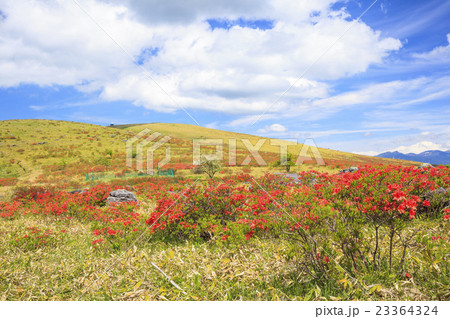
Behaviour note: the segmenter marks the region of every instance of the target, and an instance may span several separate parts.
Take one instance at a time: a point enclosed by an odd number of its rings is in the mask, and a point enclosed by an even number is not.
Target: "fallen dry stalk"
[[[161,274],[165,276],[168,281],[175,287],[181,291],[184,295],[187,295],[187,293],[180,287],[166,274],[155,264],[152,262],[150,262],[151,265],[158,270]]]

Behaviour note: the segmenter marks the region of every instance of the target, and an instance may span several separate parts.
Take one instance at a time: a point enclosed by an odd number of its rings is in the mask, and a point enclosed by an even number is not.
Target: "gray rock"
[[[71,194],[75,194],[80,193],[80,194],[84,193],[90,189],[88,188],[84,188],[86,189],[79,189],[72,191],[68,192]]]
[[[353,172],[357,171],[360,169],[357,167],[350,167],[339,171],[339,174]]]
[[[418,208],[418,214],[422,213],[426,215],[433,216],[437,217],[438,216],[442,217],[442,213],[444,209],[450,207],[450,189],[446,189],[442,187],[434,190],[429,190],[424,193],[420,195],[422,201],[426,200],[430,202],[431,205],[427,207],[420,205]]]
[[[450,189],[446,189],[442,187],[439,188],[434,190],[430,190],[426,192],[420,196],[422,200],[425,200],[432,201],[435,199],[441,199],[443,202],[443,206],[449,206],[450,204],[450,194]],[[445,197],[449,197],[448,199]]]
[[[301,183],[301,181],[300,177],[298,173],[287,173],[275,172],[274,175],[279,175],[289,179],[293,179],[293,182],[296,183]]]
[[[107,203],[109,204],[115,202],[120,202],[118,203],[125,202],[138,202],[138,201],[133,193],[124,189],[120,189],[118,190],[112,191],[107,199]]]
[[[417,167],[419,168],[419,169],[431,167],[433,167],[433,165],[429,163],[423,163]]]

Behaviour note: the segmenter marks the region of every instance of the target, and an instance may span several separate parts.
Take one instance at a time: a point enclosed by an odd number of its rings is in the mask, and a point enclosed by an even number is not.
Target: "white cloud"
[[[252,0],[217,0],[213,1],[207,0],[166,0],[162,1],[158,0],[103,0],[101,1],[119,4],[125,4],[138,16],[140,21],[149,25],[168,24],[188,24],[200,21],[211,16],[212,18],[223,17],[238,18],[243,16],[250,17],[269,11],[270,7],[268,1]]]
[[[207,128],[215,129],[218,129],[218,122],[212,122],[207,124],[204,126]]]
[[[132,63],[102,31],[71,1],[53,0],[39,2],[27,1],[4,1],[5,5],[2,9],[6,12],[7,18],[1,22],[0,35],[0,73],[4,76],[0,77],[0,86],[9,87],[25,83],[41,85],[78,85],[85,81],[94,82],[102,82],[107,79],[118,75],[118,71],[124,71],[131,67]],[[152,34],[151,30],[141,24],[132,21],[126,18],[128,11],[124,6],[113,6],[92,1],[82,1],[83,5],[95,18],[115,39],[119,43],[132,54],[138,54],[143,46],[147,43]]]
[[[271,131],[276,132],[285,132],[287,130],[283,125],[279,124],[272,124],[269,128]]]
[[[371,129],[369,133],[367,129],[351,129],[347,130],[337,129],[327,130],[305,131],[290,131],[290,133],[298,137],[307,138],[311,137],[312,138],[334,137],[342,135],[346,135],[363,136],[368,137],[372,136],[374,132],[393,132],[397,130],[403,130],[401,129],[390,128],[386,129],[380,128],[382,129]]]
[[[280,124],[276,123],[259,130],[258,129],[258,133],[265,133],[278,132],[276,133],[286,132],[287,130],[287,128]]]
[[[446,46],[441,46],[437,47],[432,50],[431,51],[419,54],[414,54],[413,56],[419,59],[427,60],[428,61],[441,63],[442,62],[446,62],[450,61],[450,33],[447,34],[447,39],[448,45]]]
[[[372,136],[367,139],[348,139],[334,143],[327,143],[328,147],[335,149],[346,150],[354,153],[371,156],[386,152],[398,151],[404,153],[420,153],[427,150],[440,150],[445,151],[450,150],[450,130],[446,127],[437,127],[433,132],[423,131],[425,132],[416,131],[412,133],[408,130],[391,131],[387,130],[388,136],[384,135]]]
[[[41,111],[45,109],[45,106],[30,105],[29,107],[33,110],[37,111]]]
[[[373,156],[375,156],[381,153],[373,151],[362,151],[360,152],[354,152],[354,153],[362,155]]]
[[[358,108],[358,113],[365,108],[372,113],[367,115],[368,119],[367,123],[362,123],[370,128],[380,126],[380,119],[374,121],[372,114],[374,114],[389,126],[395,127],[399,125],[404,127],[403,115],[398,118],[396,110],[403,110],[407,117],[414,116],[417,122],[421,123],[419,127],[425,125],[424,119],[407,109],[407,107],[421,104],[422,103],[450,97],[450,76],[443,76],[441,77],[423,77],[401,81],[401,80],[371,84],[366,85],[363,87],[322,98],[318,98],[290,108],[288,113],[280,114],[280,117],[291,117],[300,116],[304,119],[311,120],[319,120],[328,118],[337,112],[347,109]],[[429,117],[437,116],[442,121],[447,120],[445,116],[430,113],[425,110],[419,112]]]
[[[397,151],[403,153],[415,153],[417,154],[425,151],[432,150],[436,150],[447,151],[447,149],[443,147],[443,146],[430,141],[424,141],[408,146],[402,146],[398,147],[391,151]]]
[[[387,104],[410,103],[408,104],[418,103],[450,95],[450,90],[448,86],[450,82],[450,77],[446,76],[440,78],[422,77],[414,79],[401,81],[401,80],[372,84],[366,86],[360,89],[355,90],[332,96],[328,98],[321,99],[313,103],[314,106],[318,106],[331,108],[335,108],[358,105],[365,104]]]
[[[302,105],[310,105],[311,101],[328,97],[331,91],[325,81],[336,79],[364,72],[370,65],[382,63],[384,57],[401,47],[400,40],[385,38],[362,22],[356,23],[275,106],[270,106],[325,49],[351,25],[346,11],[331,11],[332,0],[308,1],[223,1],[215,2],[199,0],[181,4],[177,1],[146,1],[130,0],[125,2],[113,1],[79,0],[80,4],[107,32],[119,45],[136,58],[144,48],[159,48],[158,54],[147,58],[142,66],[147,70],[159,85],[145,76],[140,68],[71,1],[49,0],[40,2],[4,0],[2,9],[8,17],[1,21],[0,36],[0,87],[10,87],[28,83],[42,86],[55,85],[73,86],[80,91],[98,95],[106,101],[126,100],[145,108],[163,112],[171,112],[180,108],[204,110],[246,115],[259,114],[268,107],[273,114],[291,109],[302,109]],[[274,20],[274,28],[267,30],[233,27],[229,30],[220,29],[210,30],[205,18],[223,18],[234,19],[238,17]],[[161,86],[170,96],[162,92]],[[325,107],[319,103],[315,107]]]
[[[243,116],[224,124],[225,127],[234,127],[232,128],[249,126],[255,122],[260,120],[264,120],[273,119],[273,114],[265,114],[263,115],[253,115]]]

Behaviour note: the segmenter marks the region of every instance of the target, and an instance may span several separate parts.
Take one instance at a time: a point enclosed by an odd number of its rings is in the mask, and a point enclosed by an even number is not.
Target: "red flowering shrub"
[[[54,246],[56,245],[61,234],[57,234],[53,231],[49,229],[39,229],[35,227],[30,227],[26,229],[19,231],[14,234],[14,238],[10,243],[10,245],[24,251],[32,250],[37,249],[44,246]]]
[[[20,212],[23,205],[21,202],[11,202],[13,203],[5,202],[0,202],[0,217],[12,219],[16,217],[19,212]]]
[[[386,261],[391,269],[394,265],[393,250],[399,248],[405,252],[410,242],[404,238],[403,232],[418,216],[418,207],[429,207],[428,202],[422,203],[420,196],[426,191],[449,186],[449,170],[419,170],[414,168],[391,166],[370,167],[366,166],[356,172],[337,175],[322,174],[318,172],[305,172],[301,174],[302,183],[298,184],[278,176],[267,175],[254,181],[252,176],[238,175],[221,182],[211,180],[205,185],[192,187],[188,189],[169,187],[167,192],[157,193],[148,198],[156,200],[157,207],[146,221],[152,233],[156,236],[201,240],[216,239],[220,242],[245,242],[255,236],[268,237],[291,236],[296,234],[304,264],[309,271],[319,275],[325,273],[331,256],[318,259],[315,257],[323,251],[336,251],[336,247],[331,247],[330,242],[336,243],[339,251],[346,257],[343,261],[349,269],[373,271]],[[389,251],[379,250],[383,240],[388,240]],[[400,270],[404,264],[404,259],[394,261]]]
[[[11,178],[0,178],[0,187],[3,186],[13,186],[17,184],[18,180],[18,179],[14,177],[9,177]]]
[[[15,201],[23,201],[25,202],[38,199],[38,195],[46,193],[51,192],[53,191],[53,187],[35,186],[20,186],[22,187],[18,187],[14,190],[13,199]]]
[[[16,190],[14,200],[9,203],[0,203],[0,218],[15,218],[21,214],[46,215],[61,221],[73,218],[89,222],[92,233],[89,243],[99,251],[124,249],[143,233],[162,240],[173,239],[180,240],[213,241],[218,245],[240,245],[258,238],[281,238],[295,241],[291,251],[286,251],[286,258],[294,258],[307,274],[319,278],[326,277],[338,256],[340,264],[351,271],[373,272],[383,267],[399,270],[400,274],[404,273],[406,252],[414,238],[408,235],[408,228],[413,225],[416,219],[450,218],[450,207],[445,206],[450,182],[450,170],[446,168],[418,169],[409,167],[387,166],[365,166],[355,172],[336,175],[312,171],[300,173],[300,182],[270,174],[257,179],[246,173],[229,176],[222,180],[211,180],[194,183],[190,180],[150,177],[117,180],[112,183],[95,185],[82,192],[73,194],[50,187],[23,187]],[[106,199],[111,190],[126,188],[135,192],[141,203],[139,210],[136,204],[119,204],[107,206]],[[440,239],[432,240],[428,238],[424,245],[438,245],[447,243]],[[25,245],[27,238],[17,240],[17,245]],[[439,193],[444,194],[442,198],[434,194]],[[393,250],[401,253],[394,256]],[[145,218],[138,213],[145,212]],[[57,236],[52,233],[48,237]]]

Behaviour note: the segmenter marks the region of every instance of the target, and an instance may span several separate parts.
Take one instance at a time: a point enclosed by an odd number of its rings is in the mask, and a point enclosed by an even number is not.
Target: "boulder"
[[[358,167],[350,167],[339,171],[339,174],[345,173],[358,171],[359,170]]]
[[[430,206],[424,207],[426,206],[420,205],[418,208],[418,213],[424,214],[430,216],[434,216],[436,217],[442,214],[443,209],[450,207],[450,189],[446,189],[442,187],[434,190],[429,190],[422,194],[420,197],[422,201],[426,200],[430,202]]]
[[[120,189],[118,190],[112,191],[107,199],[107,203],[109,204],[115,202],[121,203],[124,202],[138,202],[138,201],[133,193],[124,189]]]
[[[446,189],[442,187],[439,188],[434,190],[430,190],[426,192],[420,196],[422,200],[427,200],[431,202],[436,201],[443,207],[450,206],[450,189]]]
[[[275,172],[274,175],[278,175],[288,179],[292,179],[294,183],[299,184],[297,183],[301,183],[301,179],[298,173],[287,173]]]
[[[423,163],[417,167],[419,168],[419,169],[431,167],[433,167],[433,165],[429,163]]]
[[[82,193],[80,194],[84,193],[90,189],[88,188],[84,188],[86,189],[79,189],[72,191],[68,192],[71,194],[75,194]]]

